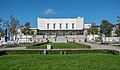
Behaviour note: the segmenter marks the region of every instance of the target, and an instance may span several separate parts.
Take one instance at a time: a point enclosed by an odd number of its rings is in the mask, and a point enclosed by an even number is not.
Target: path
[[[25,50],[27,48],[25,47],[11,47],[7,48],[0,48],[0,50]]]
[[[81,43],[84,44],[92,46],[91,47],[91,49],[107,49],[116,50],[120,52],[120,47],[109,45],[102,45],[90,43]]]

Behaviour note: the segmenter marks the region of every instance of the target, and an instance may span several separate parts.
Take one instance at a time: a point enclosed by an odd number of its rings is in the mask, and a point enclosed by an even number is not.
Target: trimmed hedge
[[[6,51],[0,51],[0,57],[2,55],[6,55]]]
[[[29,45],[29,46],[26,46],[27,49],[34,49],[35,47],[37,48],[40,48],[38,46],[40,46],[49,43],[49,42],[38,43],[39,44]],[[37,47],[36,47],[37,46]]]
[[[77,54],[90,53],[99,53],[108,54],[119,55],[119,51],[113,50],[8,50],[4,51],[0,51],[0,55],[13,54],[59,54],[63,55],[70,54]]]
[[[43,50],[6,50],[6,53],[9,54],[43,54]]]
[[[42,42],[44,43],[39,43],[32,46],[38,46],[43,45],[48,43],[50,42]]]
[[[90,53],[97,53],[110,54],[119,55],[119,51],[113,50],[47,50],[47,54],[77,54]]]

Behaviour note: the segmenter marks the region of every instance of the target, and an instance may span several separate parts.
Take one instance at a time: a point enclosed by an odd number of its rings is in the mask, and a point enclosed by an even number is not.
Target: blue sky
[[[84,17],[85,23],[90,23],[94,22],[98,25],[102,23],[100,22],[105,19],[106,20],[110,21],[110,22],[115,24],[117,19],[117,16],[120,16],[120,0],[0,0],[0,17],[4,19],[5,20],[9,20],[11,15],[12,15],[17,18],[20,22],[22,24],[23,24],[28,21],[31,22],[31,27],[37,27],[37,17],[43,17],[48,18],[48,17],[52,18],[73,17],[77,18],[76,17],[80,16]]]

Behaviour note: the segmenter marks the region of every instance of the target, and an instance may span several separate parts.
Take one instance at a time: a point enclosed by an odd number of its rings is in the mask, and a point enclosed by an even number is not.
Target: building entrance
[[[59,36],[63,36],[63,32],[61,31],[57,31],[56,35]]]

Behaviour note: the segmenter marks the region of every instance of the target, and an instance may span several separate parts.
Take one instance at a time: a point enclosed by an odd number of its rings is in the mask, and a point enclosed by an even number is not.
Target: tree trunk
[[[105,46],[106,44],[106,34],[105,36]]]
[[[26,36],[26,44],[27,42],[27,34]]]
[[[13,45],[15,43],[14,40],[15,40],[15,36],[13,34]]]
[[[0,36],[0,47],[2,44],[2,40]]]
[[[14,42],[13,39],[14,41],[14,36],[12,34],[11,36],[11,42],[14,43]]]
[[[13,37],[13,42],[15,45],[16,38],[14,34]]]
[[[93,42],[95,42],[94,39],[94,33],[93,36]]]

